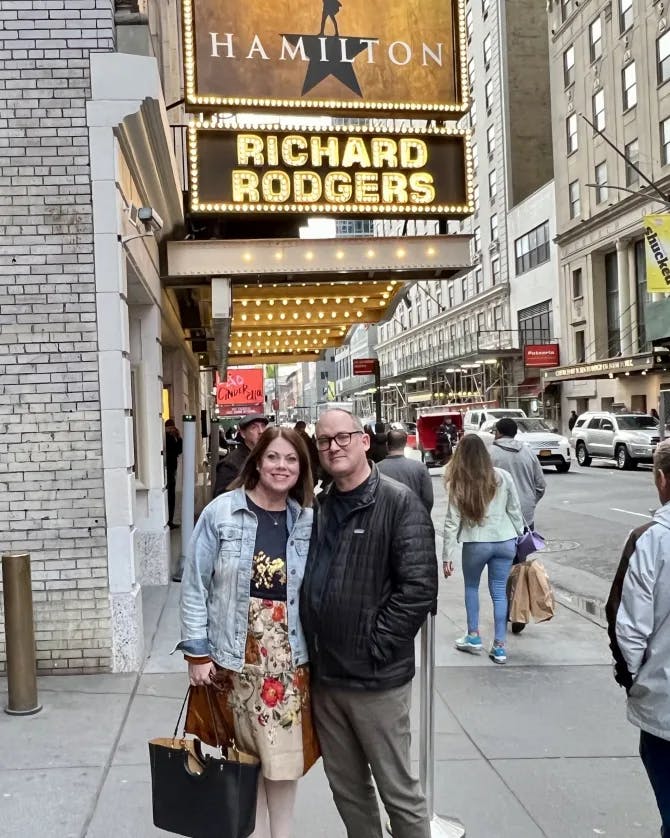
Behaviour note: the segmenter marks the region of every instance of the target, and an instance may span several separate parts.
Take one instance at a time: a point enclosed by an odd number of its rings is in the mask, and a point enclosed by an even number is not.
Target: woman
[[[185,563],[181,593],[182,650],[188,662],[190,684],[197,687],[213,684],[215,705],[227,735],[233,738],[240,749],[260,757],[261,771],[254,838],[289,838],[298,778],[309,769],[319,754],[311,723],[306,643],[299,619],[299,594],[311,535],[313,486],[307,447],[294,429],[272,427],[265,430],[250,454],[231,490],[217,497],[204,510],[193,533]],[[192,719],[186,721],[189,732],[199,732]]]
[[[510,474],[502,469],[494,468],[485,444],[477,434],[467,434],[459,443],[446,470],[445,483],[449,495],[447,515],[445,520],[443,564],[444,576],[449,577],[454,573],[453,556],[458,542],[462,542],[462,562],[465,587],[465,602],[467,618],[467,633],[456,641],[456,648],[462,651],[479,654],[483,648],[479,632],[479,583],[484,567],[488,567],[488,583],[494,611],[495,635],[489,655],[496,664],[505,664],[507,660],[505,647],[508,606],[506,590],[507,579],[516,553],[516,536],[523,532],[524,526],[517,492]]]

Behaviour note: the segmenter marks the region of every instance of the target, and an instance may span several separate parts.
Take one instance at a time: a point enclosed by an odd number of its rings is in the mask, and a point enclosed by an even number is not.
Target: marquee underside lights
[[[425,129],[409,132],[372,131],[360,126],[341,126],[291,130],[281,126],[229,128],[214,119],[190,123],[188,135],[190,195],[190,208],[193,213],[271,214],[276,213],[347,216],[460,217],[471,213],[474,175],[467,132],[443,128]]]

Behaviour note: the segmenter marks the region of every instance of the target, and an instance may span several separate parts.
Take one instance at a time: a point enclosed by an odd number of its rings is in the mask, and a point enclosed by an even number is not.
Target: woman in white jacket
[[[454,573],[454,560],[458,542],[462,543],[462,561],[465,589],[465,603],[467,618],[467,633],[456,641],[456,649],[478,655],[483,647],[479,632],[479,584],[484,567],[488,567],[488,583],[494,611],[495,634],[489,655],[495,663],[504,664],[507,660],[505,645],[508,607],[506,584],[516,551],[516,537],[523,532],[524,524],[517,493],[511,474],[494,466],[484,443],[475,433],[464,437],[457,446],[445,474],[445,483],[448,493],[448,508],[445,521],[444,536],[443,569],[446,578]]]

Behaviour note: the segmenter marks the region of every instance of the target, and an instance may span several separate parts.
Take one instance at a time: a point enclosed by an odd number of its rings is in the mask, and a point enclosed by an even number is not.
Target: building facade
[[[665,209],[658,193],[667,194],[670,176],[670,30],[663,3],[647,3],[640,0],[614,0],[606,5],[590,0],[578,3],[566,0],[548,3],[551,53],[551,90],[556,199],[556,214],[563,330],[563,367],[543,373],[546,382],[560,385],[564,416],[571,410],[607,409],[616,404],[643,411],[657,407],[659,390],[669,382],[667,353],[670,319],[667,296],[647,294],[644,246],[644,215]]]

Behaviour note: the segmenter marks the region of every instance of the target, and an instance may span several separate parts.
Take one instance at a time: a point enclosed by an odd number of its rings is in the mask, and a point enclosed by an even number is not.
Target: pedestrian
[[[387,455],[388,451],[387,446],[385,426],[383,422],[376,422],[374,426],[368,426],[366,432],[370,439],[370,446],[368,455],[371,460],[376,463],[381,462]]]
[[[444,529],[443,572],[446,578],[454,574],[454,559],[458,542],[462,543],[462,565],[465,589],[465,603],[467,619],[467,633],[456,641],[455,646],[461,651],[479,654],[483,647],[479,629],[479,584],[484,567],[488,567],[488,583],[494,611],[494,640],[488,656],[497,664],[505,664],[507,660],[505,641],[508,606],[506,583],[516,552],[516,537],[523,532],[524,524],[517,492],[511,475],[505,470],[494,467],[485,444],[477,434],[468,434],[460,441],[447,468],[444,481],[448,492],[448,506]]]
[[[383,475],[367,457],[370,441],[359,419],[343,409],[334,409],[324,412],[317,423],[316,438],[322,466],[332,475],[333,485],[319,496],[316,522],[301,594],[301,616],[309,649],[312,678],[312,706],[326,771],[334,800],[350,838],[382,838],[382,832],[373,776],[396,838],[429,838],[431,832],[425,797],[410,764],[410,718],[411,682],[415,673],[414,638],[429,613],[436,610],[437,578],[434,532],[430,517],[415,492]]]
[[[183,449],[183,442],[179,431],[175,424],[174,420],[170,418],[165,423],[165,455],[166,477],[168,501],[168,526],[171,530],[180,528],[174,521],[175,508],[176,500],[176,478],[178,467],[178,461]]]
[[[518,494],[524,523],[530,530],[534,529],[536,506],[546,492],[546,482],[542,468],[536,455],[523,441],[516,439],[518,428],[517,423],[511,417],[503,417],[497,421],[494,430],[494,440],[489,450],[494,467],[503,469],[511,474]]]
[[[301,438],[291,428],[267,428],[251,452],[232,488],[209,503],[199,518],[186,554],[181,593],[181,648],[188,663],[189,680],[192,687],[215,685],[211,695],[218,720],[217,727],[235,739],[236,747],[260,757],[261,771],[258,793],[255,838],[289,838],[298,778],[308,770],[316,757],[311,725],[307,647],[299,618],[299,593],[311,535],[313,490],[308,455]]]
[[[387,434],[388,456],[378,464],[379,471],[384,474],[411,488],[420,497],[429,514],[432,510],[434,499],[432,481],[427,468],[423,463],[405,456],[405,450],[407,443],[407,433],[401,429],[391,429]]]
[[[319,459],[316,444],[313,437],[307,433],[305,421],[300,420],[294,424],[294,430],[299,434],[305,443],[308,451],[312,473],[312,477],[315,484],[319,480]]]
[[[657,410],[653,407],[650,411],[650,415],[657,421],[660,422],[660,417]]]
[[[436,454],[439,464],[444,465],[448,463],[452,455],[457,439],[457,431],[451,419],[445,419],[439,426],[436,433]]]
[[[627,690],[627,713],[629,721],[640,729],[640,754],[656,798],[662,821],[661,836],[670,836],[670,440],[657,445],[654,457],[654,479],[661,506],[650,521],[633,530],[628,537],[606,607],[610,645],[614,655],[616,680]]]
[[[569,431],[572,431],[577,421],[578,417],[578,416],[575,410],[572,410],[569,418],[568,425]]]
[[[217,465],[216,477],[213,497],[216,497],[226,491],[229,486],[239,475],[250,452],[256,444],[269,423],[268,417],[260,414],[248,414],[239,421],[237,440],[238,444],[233,447],[226,456],[221,459]]]

